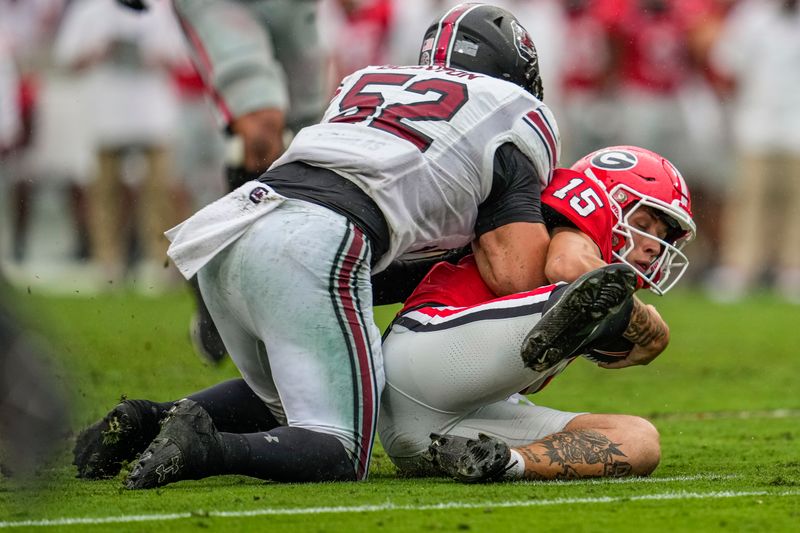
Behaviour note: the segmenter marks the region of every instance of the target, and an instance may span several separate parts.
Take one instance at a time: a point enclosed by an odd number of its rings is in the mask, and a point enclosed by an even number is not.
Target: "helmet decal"
[[[514,42],[519,56],[526,62],[535,60],[538,56],[533,42],[528,32],[515,20],[511,20],[511,25],[514,35]]]
[[[419,62],[420,65],[428,65],[432,64],[431,60],[434,38],[430,37],[425,39],[421,48],[421,52]]]
[[[454,49],[460,53],[475,57],[477,56],[479,45],[476,43],[471,42],[465,39],[459,39],[461,40],[456,40]]]
[[[605,151],[598,153],[591,159],[590,164],[595,167],[612,171],[620,171],[629,170],[635,167],[638,162],[637,156],[632,152],[624,150],[614,150],[610,151]]]

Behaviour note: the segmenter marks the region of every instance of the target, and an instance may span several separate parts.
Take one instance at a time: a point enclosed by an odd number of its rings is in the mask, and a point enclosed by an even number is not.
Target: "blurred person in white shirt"
[[[16,72],[14,92],[15,121],[19,121],[19,130],[11,146],[6,145],[5,170],[3,178],[9,183],[8,198],[13,256],[16,261],[21,261],[27,257],[29,227],[31,222],[32,206],[36,197],[37,185],[44,180],[51,184],[56,176],[42,175],[38,166],[34,148],[41,125],[40,120],[46,112],[42,110],[41,101],[46,99],[49,86],[44,72],[48,59],[51,38],[64,7],[64,0],[0,0],[0,32],[8,55]],[[80,210],[73,209],[77,230],[81,227]],[[80,195],[77,187],[70,192]],[[58,185],[65,184],[60,180],[56,179]]]
[[[151,10],[141,14],[134,13],[118,5],[112,0],[80,0],[69,5],[57,39],[55,52],[58,62],[81,73],[85,78],[88,104],[86,120],[90,124],[97,157],[97,173],[90,187],[90,229],[93,261],[102,269],[103,281],[112,285],[125,279],[129,260],[126,218],[134,217],[141,256],[134,282],[139,289],[162,288],[169,280],[169,273],[163,269],[167,245],[163,232],[172,223],[169,192],[172,178],[170,143],[175,134],[178,107],[169,72],[184,51],[181,33],[167,3],[156,3]]]
[[[734,139],[738,152],[737,179],[731,189],[722,226],[725,230],[722,241],[721,265],[709,282],[710,295],[722,301],[735,301],[756,287],[768,264],[772,266],[778,294],[790,301],[800,304],[800,166],[800,75],[800,3],[796,0],[743,0],[731,13],[712,53],[715,66],[734,80],[731,106]]]

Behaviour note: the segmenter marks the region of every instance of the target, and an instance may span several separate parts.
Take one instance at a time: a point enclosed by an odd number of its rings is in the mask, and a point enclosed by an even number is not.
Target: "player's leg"
[[[620,313],[630,315],[632,308],[632,298],[637,286],[637,277],[632,268],[620,263],[605,266],[585,274],[569,285],[531,330],[522,344],[521,354],[526,366],[535,370],[543,371],[563,360],[579,354],[581,349],[594,340],[603,330],[603,325],[611,320],[615,320]]]
[[[262,396],[258,395],[241,379],[227,381],[191,395],[178,402],[153,403],[140,401],[136,407],[148,406],[157,412],[157,418],[149,417],[138,425],[132,424],[126,435],[131,435],[127,442],[135,442],[138,447],[128,460],[141,452],[141,458],[135,465],[127,481],[129,488],[143,488],[180,479],[196,479],[231,471],[247,457],[241,457],[239,439],[232,437],[226,440],[221,437],[234,434],[218,432],[249,432],[264,431],[277,427],[283,422],[278,395],[268,373],[260,384]],[[218,322],[224,327],[226,343],[238,354],[250,361],[259,361],[263,354],[263,344],[233,318],[234,309],[219,309]],[[222,307],[220,293],[207,289],[207,293],[215,306]],[[173,477],[159,475],[165,468]],[[176,461],[185,466],[179,470],[174,469]],[[116,451],[105,446],[109,456]],[[228,463],[223,463],[221,457],[228,457]],[[140,446],[143,435],[147,442]],[[126,443],[126,438],[117,440]]]
[[[356,480],[366,478],[377,415],[377,403],[383,384],[379,331],[372,321],[369,276],[369,247],[361,233],[342,216],[307,202],[287,201],[261,220],[200,272],[200,287],[235,363],[254,392],[263,399],[283,425],[266,433],[236,434],[217,431],[203,412],[187,401],[178,405],[129,478],[130,488],[148,488],[183,479],[192,479],[222,473],[235,473],[282,481]],[[240,329],[253,336],[250,347],[236,341]]]
[[[241,3],[216,0],[175,0],[173,4],[181,26],[194,52],[195,65],[205,80],[220,116],[230,135],[226,152],[226,178],[228,190],[233,190],[245,182],[257,178],[270,165],[283,149],[283,132],[288,99],[284,72],[275,59],[273,46],[265,28],[251,9],[253,5],[246,6]],[[195,350],[207,361],[217,364],[225,358],[226,350],[199,292],[194,290],[198,308],[189,329]]]
[[[134,459],[146,449],[158,435],[161,429],[160,422],[174,405],[175,401],[157,402],[146,400],[124,400],[99,421],[82,431],[77,438],[74,453],[74,463],[78,469],[78,477],[97,479],[112,477],[119,473],[123,463]],[[259,396],[241,379],[227,381],[185,397],[205,412],[211,424],[223,431],[248,432],[267,430],[280,424],[265,401]],[[227,342],[239,352],[252,351],[255,358],[259,349],[258,340],[236,324],[229,315],[223,314],[222,320],[227,320]],[[275,399],[272,404],[279,405],[279,401]]]
[[[417,477],[440,476],[441,472],[431,464],[427,451],[430,441],[430,433],[435,432],[443,433],[460,419],[461,413],[455,412],[444,412],[421,402],[393,386],[389,380],[392,375],[387,372],[387,385],[381,397],[380,416],[378,420],[378,433],[383,448],[392,462],[397,468],[398,474],[404,477]]]
[[[529,331],[540,319],[554,293],[554,285],[532,291],[516,294],[464,308],[440,307],[426,307],[408,311],[394,321],[384,341],[383,348],[387,382],[403,394],[443,412],[468,412],[481,406],[501,400],[516,392],[543,383],[549,376],[557,374],[569,361],[564,361],[545,372],[537,372],[525,367],[520,356],[520,348]]]
[[[231,357],[255,391],[260,394],[262,376],[268,371],[279,394],[287,425],[264,434],[241,435],[241,443],[250,448],[250,460],[240,465],[239,473],[280,481],[360,480],[366,479],[376,426],[378,403],[384,384],[379,331],[372,316],[370,274],[371,251],[364,235],[342,216],[310,203],[287,201],[275,212],[283,211],[280,218],[267,215],[242,238],[241,248],[250,250],[242,262],[239,281],[249,312],[247,319],[265,342],[267,360],[259,360],[260,370],[232,350]]]
[[[717,298],[727,301],[740,298],[756,283],[770,239],[767,239],[771,209],[768,195],[770,174],[768,160],[768,156],[756,155],[744,155],[737,166],[739,177],[732,185],[723,214],[721,253],[721,269],[719,279],[712,283]]]
[[[79,433],[73,451],[73,463],[77,468],[77,477],[89,479],[102,479],[116,476],[125,462],[131,461],[145,450],[161,429],[159,423],[174,404],[174,400],[159,402],[143,399],[124,399],[110,410],[105,416]],[[266,405],[249,387],[242,379],[231,379],[185,397],[200,405],[209,415],[215,426],[221,431],[238,433],[270,430],[279,424]]]
[[[25,256],[27,245],[27,240],[33,191],[34,187],[33,182],[28,179],[22,178],[14,182],[11,188],[12,200],[10,204],[13,208],[13,224],[12,245],[13,259],[18,262],[22,262]]]
[[[383,342],[384,361],[388,384],[381,399],[380,436],[384,449],[403,475],[413,476],[438,474],[425,457],[432,433],[448,434],[471,413],[485,405],[500,401],[523,389],[537,390],[568,365],[570,361],[563,361],[545,372],[537,372],[525,367],[518,353],[522,342],[554,295],[554,286],[549,286],[534,291],[513,295],[465,308],[426,307],[407,312],[395,320]]]
[[[122,185],[119,178],[119,172],[122,155],[119,150],[102,148],[98,150],[98,170],[94,180],[89,187],[89,218],[91,235],[92,255],[93,260],[103,269],[103,274],[108,281],[118,282],[122,280],[124,270],[123,249],[122,243],[126,240],[121,237],[122,225],[121,205]]]
[[[148,172],[144,175],[136,196],[135,218],[136,228],[142,254],[138,272],[140,290],[162,290],[169,282],[170,272],[163,267],[169,243],[163,233],[173,225],[170,216],[174,208],[174,199],[169,192],[173,182],[171,154],[167,148],[157,145],[146,147],[143,152],[148,164]]]
[[[544,480],[636,476],[649,475],[656,467],[660,459],[659,435],[654,426],[645,419],[636,416],[564,413],[538,406],[521,406],[517,408],[496,404],[458,427],[450,434],[433,439],[430,452],[436,462],[446,473],[463,482],[482,482],[521,479]],[[529,436],[535,436],[535,440],[525,442],[528,437],[519,433],[530,427]],[[493,418],[487,417],[488,411],[494,411]],[[514,410],[521,411],[518,416],[514,416]]]
[[[198,69],[209,85],[218,109],[233,135],[240,137],[239,153],[229,166],[229,185],[232,190],[265,170],[283,150],[283,132],[288,101],[285,75],[282,68],[275,58],[275,52],[268,31],[251,8],[240,3],[216,0],[175,0],[174,5],[182,27],[193,49]]]
[[[786,178],[782,181],[786,189],[786,205],[783,211],[783,218],[775,228],[783,227],[784,237],[778,240],[778,256],[779,262],[776,283],[777,292],[786,300],[795,304],[800,304],[800,247],[786,244],[800,242],[800,156],[787,154],[781,157],[779,172]]]
[[[439,475],[448,475],[464,481],[473,481],[474,474],[471,469],[468,475],[462,472],[463,469],[474,468],[475,461],[470,453],[472,448],[484,445],[479,435],[485,435],[500,444],[499,457],[487,455],[477,468],[482,478],[474,481],[498,480],[507,475],[521,474],[522,469],[512,470],[508,466],[523,465],[520,459],[515,464],[509,446],[523,446],[556,432],[560,431],[579,414],[561,411],[534,405],[522,394],[515,394],[504,400],[482,406],[464,415],[461,420],[446,431],[432,433],[427,455],[431,463]]]
[[[254,392],[248,387],[243,387],[239,381],[225,383],[170,404],[157,431],[134,465],[126,480],[126,487],[133,489],[150,488],[185,479],[198,479],[224,473],[232,473],[222,457],[238,461],[237,447],[231,450],[222,437],[228,433],[220,433],[220,429],[249,429],[234,418],[244,414],[239,408],[244,407],[245,412],[262,418],[261,423],[250,427],[251,432],[279,424],[264,401],[258,396],[257,405],[253,406]],[[218,319],[226,334],[225,341],[239,355],[258,362],[262,350],[257,339],[231,316],[234,311],[229,308]],[[205,297],[215,305],[220,305],[210,293],[206,292]],[[272,402],[279,403],[273,387]],[[228,411],[230,405],[237,405],[233,412]],[[210,413],[217,417],[218,426]]]

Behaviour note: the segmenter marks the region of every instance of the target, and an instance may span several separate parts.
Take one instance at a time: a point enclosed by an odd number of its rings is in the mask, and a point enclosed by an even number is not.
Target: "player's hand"
[[[622,337],[634,343],[634,347],[626,357],[611,363],[599,363],[600,367],[608,369],[617,369],[637,365],[647,365],[665,350],[669,342],[669,328],[654,306],[642,303],[638,298],[634,298],[634,306],[628,326]]]
[[[118,3],[123,6],[131,9],[137,11],[146,11],[149,7],[148,0],[117,0]]]

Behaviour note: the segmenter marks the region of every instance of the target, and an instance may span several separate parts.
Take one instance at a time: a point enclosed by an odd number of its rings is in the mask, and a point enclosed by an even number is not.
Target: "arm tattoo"
[[[562,468],[555,476],[547,476],[526,470],[525,477],[532,480],[541,479],[577,479],[585,477],[596,477],[598,473],[588,474],[579,472],[575,467],[579,465],[602,465],[602,477],[623,477],[631,474],[632,468],[630,463],[614,458],[626,458],[625,454],[619,449],[620,443],[614,443],[601,433],[590,430],[575,430],[577,431],[561,432],[546,437],[539,442],[546,450],[544,454],[537,454],[527,448],[514,448],[519,452],[529,461],[534,464],[541,463],[548,458],[550,465],[556,464]]]
[[[645,305],[634,299],[634,304],[629,324],[622,336],[637,345],[644,346],[663,338],[668,334],[663,324],[654,316],[650,313]]]

